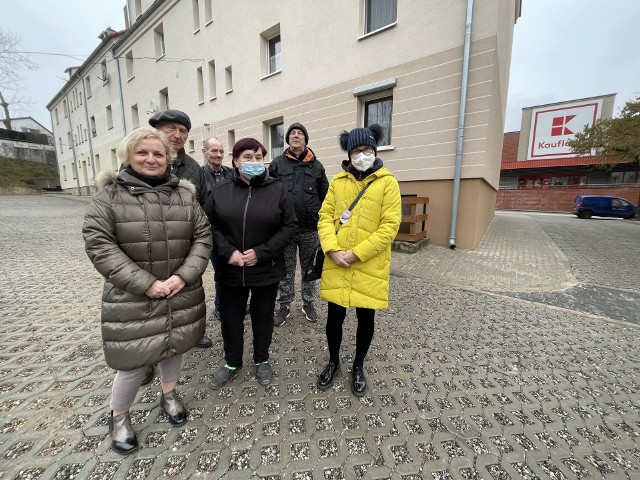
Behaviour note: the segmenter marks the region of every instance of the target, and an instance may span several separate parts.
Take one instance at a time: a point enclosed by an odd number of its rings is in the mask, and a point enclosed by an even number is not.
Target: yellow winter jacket
[[[334,176],[329,186],[329,190],[320,210],[318,228],[321,245],[325,255],[324,267],[321,279],[321,298],[344,307],[358,307],[374,309],[387,309],[391,258],[391,244],[398,231],[401,220],[401,198],[398,182],[389,170],[383,167],[369,175],[362,181],[356,180],[352,174],[345,171]],[[326,252],[351,249],[360,260],[346,268],[335,264]],[[365,185],[373,182],[358,202],[351,213],[351,217],[341,226],[336,234],[341,214],[347,209]]]

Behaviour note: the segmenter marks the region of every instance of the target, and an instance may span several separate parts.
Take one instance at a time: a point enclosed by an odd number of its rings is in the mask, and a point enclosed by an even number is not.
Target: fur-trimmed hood
[[[118,183],[125,185],[133,185],[150,187],[143,182],[125,171],[117,172],[112,171],[101,171],[96,177],[96,186],[98,190],[103,189],[109,185],[114,185]],[[196,194],[196,188],[193,183],[186,179],[179,179],[174,175],[170,175],[169,180],[163,185],[176,185],[189,191],[195,196]]]

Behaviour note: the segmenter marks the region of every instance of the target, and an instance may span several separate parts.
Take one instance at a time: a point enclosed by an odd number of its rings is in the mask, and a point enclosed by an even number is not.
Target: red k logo
[[[551,136],[556,136],[569,135],[575,133],[568,128],[567,127],[568,123],[577,116],[575,115],[569,115],[567,116],[554,117],[552,120]]]

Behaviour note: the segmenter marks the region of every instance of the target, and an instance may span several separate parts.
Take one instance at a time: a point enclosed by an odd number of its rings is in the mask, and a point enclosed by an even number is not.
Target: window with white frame
[[[126,53],[125,58],[126,59],[125,66],[126,71],[127,79],[131,79],[135,76],[134,61],[133,55],[132,51],[130,51]]]
[[[160,106],[160,110],[165,110],[170,108],[168,88],[165,88],[159,91]]]
[[[273,123],[269,125],[269,145],[270,161],[272,161],[284,152],[284,125],[282,121],[277,123]]]
[[[280,25],[278,24],[261,33],[261,41],[264,57],[262,69],[262,77],[267,76],[281,71],[282,67],[281,60],[281,46]]]
[[[203,105],[204,101],[204,80],[203,71],[202,67],[198,67],[196,73],[197,92],[198,96],[198,103]]]
[[[193,23],[194,33],[198,32],[200,29],[200,11],[199,0],[192,0],[193,18]]]
[[[374,96],[363,98],[364,127],[367,127],[373,124],[379,124],[382,128],[384,136],[379,143],[380,146],[391,145],[392,135],[392,121],[393,99],[391,92],[387,91]]]
[[[140,126],[139,119],[139,112],[138,105],[136,104],[131,106],[131,110],[132,128],[136,128]]]
[[[213,18],[212,15],[212,0],[204,0],[205,20],[205,24],[207,24],[211,22]]]
[[[276,35],[278,36],[273,37],[268,40],[268,72],[269,74],[277,72],[281,70],[281,39],[280,35]]]
[[[229,66],[225,68],[225,93],[229,93],[233,91],[233,83],[232,66]]]
[[[358,115],[365,127],[374,124],[379,124],[383,130],[384,137],[381,141],[380,145],[391,145],[392,137],[393,90],[397,84],[397,78],[389,78],[358,87],[353,90],[353,95],[358,98]]]
[[[59,124],[59,120],[58,109],[57,107],[54,109],[54,113],[56,124]]]
[[[215,61],[211,60],[208,64],[209,86],[209,94],[210,100],[216,99],[216,74]]]
[[[113,124],[112,109],[111,105],[110,105],[106,107],[106,112],[107,128],[109,129],[113,128]]]
[[[113,170],[118,171],[118,163],[116,150],[114,147],[110,152],[112,167]]]
[[[155,45],[156,59],[160,59],[164,56],[166,52],[165,45],[165,40],[163,26],[161,22],[154,30],[154,39]]]
[[[90,78],[88,75],[85,79],[85,86],[86,98],[91,98],[92,94],[91,87],[91,83]]]
[[[95,154],[94,156],[94,160],[95,170],[98,172],[102,171],[101,170],[100,158],[99,154]]]
[[[104,85],[108,84],[108,78],[107,63],[104,59],[101,63],[101,75],[98,79],[102,80],[103,84]]]
[[[397,0],[364,0],[365,15],[364,16],[364,34],[368,34],[386,27],[395,24],[397,20]]]
[[[135,0],[134,3],[134,14],[136,19],[142,15],[142,9],[141,0]]]
[[[90,126],[92,137],[96,137],[97,133],[96,128],[95,116],[91,116],[90,119]]]
[[[235,144],[235,131],[234,129],[230,129],[227,133],[228,143],[229,146],[228,151],[231,156],[232,156],[232,151]]]

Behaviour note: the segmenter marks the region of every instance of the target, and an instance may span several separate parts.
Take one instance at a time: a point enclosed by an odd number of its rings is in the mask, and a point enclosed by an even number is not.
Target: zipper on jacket
[[[156,193],[160,207],[160,211],[161,211],[165,237],[166,253],[167,265],[166,276],[167,280],[172,273],[170,272],[169,267],[171,263],[170,258],[169,241],[167,225],[164,206],[160,197],[162,192],[156,191]],[[168,311],[169,327],[171,330],[172,320],[172,303],[171,299],[167,299],[165,298],[167,306]],[[171,335],[169,335],[168,339],[171,339]],[[168,348],[173,348],[170,344]],[[172,195],[168,194],[169,198]]]
[[[243,215],[242,236],[242,247],[243,251],[242,253],[246,250],[245,243],[246,221],[247,214],[249,202],[251,198],[252,189],[249,184],[248,196],[246,201]],[[242,285],[245,286],[245,280],[244,276],[245,270],[243,265],[242,270]]]

